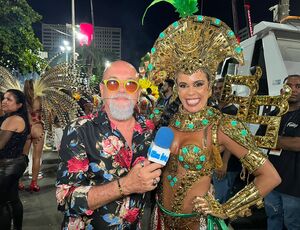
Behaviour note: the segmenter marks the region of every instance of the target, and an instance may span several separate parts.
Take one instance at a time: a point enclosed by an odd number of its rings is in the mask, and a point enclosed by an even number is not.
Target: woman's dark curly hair
[[[0,104],[4,98],[4,93],[0,92]]]
[[[25,132],[30,133],[30,125],[29,120],[27,107],[26,102],[26,98],[23,92],[19,90],[15,89],[10,89],[5,92],[7,93],[11,93],[15,99],[17,104],[22,104],[22,105],[18,110],[14,112],[9,114],[9,116],[16,115],[20,116],[24,119],[25,123]]]

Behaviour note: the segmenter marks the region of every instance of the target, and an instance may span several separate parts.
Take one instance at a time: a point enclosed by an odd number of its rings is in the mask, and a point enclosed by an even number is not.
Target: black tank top
[[[23,148],[27,139],[27,133],[28,135],[27,128],[25,127],[24,131],[20,133],[17,132],[13,132],[13,134],[9,141],[7,143],[1,151],[0,149],[0,159],[11,158],[15,158],[20,157],[23,152]],[[4,121],[7,117],[1,117],[0,120],[0,127]]]

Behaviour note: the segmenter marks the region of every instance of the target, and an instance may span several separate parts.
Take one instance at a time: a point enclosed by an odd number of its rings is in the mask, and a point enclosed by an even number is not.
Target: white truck
[[[288,20],[285,24],[262,21],[254,27],[254,35],[240,43],[243,49],[245,64],[237,67],[237,74],[244,75],[251,75],[251,67],[260,66],[263,74],[260,80],[260,88],[257,94],[264,95],[271,95],[269,96],[279,95],[284,78],[292,74],[300,74],[300,17],[292,17],[292,19]]]

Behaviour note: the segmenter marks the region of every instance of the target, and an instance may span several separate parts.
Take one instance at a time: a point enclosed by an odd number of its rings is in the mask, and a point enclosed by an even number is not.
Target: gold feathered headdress
[[[81,108],[76,101],[72,96],[72,92],[76,88],[80,87],[77,79],[80,77],[78,73],[74,73],[71,65],[63,64],[51,68],[45,72],[41,74],[39,78],[34,81],[34,97],[40,97],[42,104],[42,117],[45,124],[45,129],[51,134],[55,118],[57,118],[61,126],[65,126],[70,120],[74,119],[80,115]]]
[[[169,26],[162,32],[161,32],[152,49],[151,48],[150,62],[148,66],[149,74],[149,78],[157,84],[161,83],[167,78],[175,79],[175,74],[180,71],[186,74],[191,74],[204,67],[212,76],[214,76],[220,63],[229,57],[234,58],[240,63],[243,63],[242,49],[239,44],[232,30],[223,22],[219,19],[205,16],[197,16],[195,15],[180,19]]]
[[[0,92],[5,92],[9,89],[15,89],[22,90],[19,82],[7,69],[1,66],[0,67]]]

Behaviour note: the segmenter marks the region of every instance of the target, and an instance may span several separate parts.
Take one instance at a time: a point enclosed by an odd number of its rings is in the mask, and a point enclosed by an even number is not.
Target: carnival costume
[[[75,87],[79,87],[78,75],[70,65],[62,64],[51,68],[43,72],[37,80],[25,80],[24,91],[26,97],[31,131],[27,138],[27,140],[23,150],[24,154],[28,154],[33,143],[32,177],[29,187],[29,191],[34,192],[40,191],[40,188],[37,183],[38,175],[40,168],[40,162],[44,144],[45,135],[45,131],[47,131],[48,138],[53,138],[53,128],[54,120],[61,127],[66,126],[69,121],[75,119],[79,114],[81,108],[69,93],[73,91]],[[20,85],[16,79],[5,69],[1,66],[0,70],[0,74],[2,78],[0,84],[0,90],[6,91],[6,90],[15,86],[20,89]],[[19,189],[23,190],[24,186],[22,182],[20,182]]]
[[[81,77],[78,72],[74,72],[72,66],[64,64],[62,64],[51,68],[41,74],[39,78],[34,81],[34,98],[39,98],[41,103],[41,108],[38,112],[38,115],[35,110],[30,114],[34,116],[31,119],[33,123],[38,122],[42,122],[45,130],[51,135],[53,130],[54,119],[58,119],[59,124],[63,127],[66,126],[69,121],[76,118],[82,110],[74,99],[69,93],[73,92],[75,88],[81,87],[80,79]],[[0,91],[5,92],[9,89],[15,89],[22,90],[20,82],[5,68],[0,66]]]
[[[156,208],[154,214],[153,229],[191,229],[191,225],[199,224],[199,229],[228,229],[223,220],[217,219],[214,215],[226,218],[236,218],[240,216],[247,216],[251,213],[249,208],[255,205],[260,208],[263,204],[263,200],[253,182],[249,184],[225,203],[221,204],[208,192],[204,197],[213,213],[206,218],[199,210],[197,198],[193,201],[194,206],[190,212],[186,212],[187,200],[192,200],[193,186],[200,182],[205,177],[211,177],[213,170],[223,167],[218,140],[218,130],[249,151],[246,155],[240,159],[243,166],[249,173],[253,173],[266,162],[266,157],[259,149],[257,144],[265,147],[276,143],[278,126],[280,121],[280,117],[265,117],[257,115],[257,107],[265,104],[278,106],[280,110],[279,116],[286,112],[288,108],[287,99],[289,94],[288,89],[283,97],[255,96],[258,86],[257,81],[261,75],[259,68],[254,76],[226,76],[222,100],[229,101],[240,105],[237,116],[226,115],[211,107],[207,106],[197,113],[188,113],[181,108],[172,118],[169,125],[175,132],[180,140],[187,140],[185,145],[178,146],[178,154],[171,153],[169,161],[164,171],[159,189]],[[232,30],[223,22],[219,19],[200,15],[191,16],[195,11],[195,1],[182,1],[192,6],[190,12],[187,7],[176,8],[183,18],[173,23],[160,33],[151,51],[150,60],[148,67],[149,79],[158,85],[168,78],[175,80],[178,72],[190,75],[201,69],[208,71],[210,76],[210,87],[213,83],[213,77],[217,70],[219,64],[227,58],[233,58],[242,64],[243,60],[242,50]],[[269,129],[265,137],[254,138],[242,121],[254,123],[267,124]],[[231,86],[232,84],[247,85],[251,91],[249,97],[240,97],[231,95]],[[156,108],[150,118],[160,120],[161,112]],[[168,1],[178,6],[181,1]],[[154,1],[150,6],[156,3],[161,1]],[[177,97],[175,91],[173,99]]]

